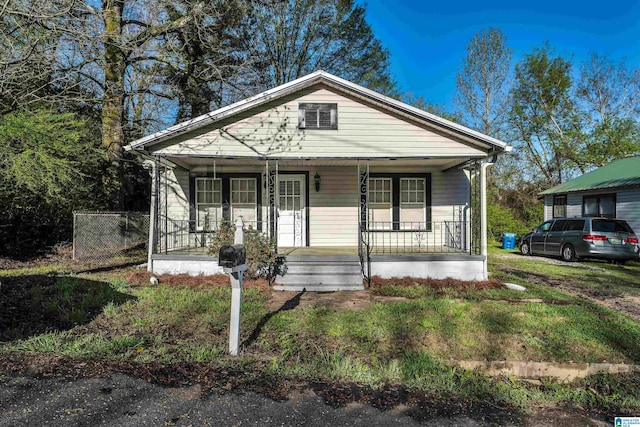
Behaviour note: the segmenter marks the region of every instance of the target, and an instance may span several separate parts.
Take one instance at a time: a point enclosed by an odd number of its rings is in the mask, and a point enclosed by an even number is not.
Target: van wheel
[[[531,250],[529,243],[526,240],[522,242],[520,246],[520,250],[522,255],[532,255]]]
[[[576,254],[574,249],[573,246],[569,245],[565,245],[562,250],[562,259],[567,262],[570,262],[575,260],[576,258]]]

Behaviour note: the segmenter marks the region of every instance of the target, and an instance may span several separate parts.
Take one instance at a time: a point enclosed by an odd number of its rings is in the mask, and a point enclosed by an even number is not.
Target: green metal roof
[[[540,196],[547,195],[601,189],[605,189],[619,187],[640,186],[640,156],[635,156],[616,160],[606,165],[588,173],[539,193]]]

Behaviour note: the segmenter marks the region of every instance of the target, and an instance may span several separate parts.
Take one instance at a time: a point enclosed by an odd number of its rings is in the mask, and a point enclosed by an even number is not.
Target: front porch
[[[456,252],[427,253],[423,252],[372,255],[363,263],[360,257],[358,247],[287,247],[278,249],[278,254],[285,258],[286,269],[284,274],[276,277],[274,290],[312,291],[362,290],[368,285],[368,279],[376,275],[382,278],[403,277],[427,277],[438,279],[453,277],[459,280],[484,280],[485,256]],[[152,257],[154,265],[153,271],[157,274],[178,274],[203,275],[222,274],[222,268],[218,266],[217,258],[198,248],[191,251],[179,250],[165,254],[154,254]]]
[[[222,222],[243,217],[246,229],[262,232],[274,241],[279,254],[286,258],[288,272],[275,280],[287,289],[296,290],[316,288],[325,290],[360,289],[375,275],[385,278],[407,276],[472,280],[486,280],[486,259],[482,251],[482,189],[484,185],[484,168],[482,162],[475,159],[389,160],[278,160],[247,160],[241,169],[236,159],[158,158],[155,165],[153,226],[149,257],[150,270],[156,273],[216,274],[221,271],[209,249]]]

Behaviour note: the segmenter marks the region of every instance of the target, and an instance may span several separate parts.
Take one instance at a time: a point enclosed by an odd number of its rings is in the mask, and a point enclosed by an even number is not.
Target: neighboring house
[[[545,221],[556,217],[595,216],[623,219],[628,222],[631,227],[636,233],[640,233],[640,157],[636,156],[616,160],[600,168],[542,192],[538,195],[544,198],[544,215]]]
[[[320,71],[133,142],[125,148],[138,154],[152,169],[153,179],[149,269],[157,273],[214,273],[220,271],[214,258],[206,254],[207,245],[221,220],[243,217],[246,225],[272,236],[287,260],[287,274],[277,279],[287,289],[362,289],[362,278],[402,276],[471,279],[486,279],[486,200],[486,167],[497,155],[511,149],[505,143],[327,73]]]

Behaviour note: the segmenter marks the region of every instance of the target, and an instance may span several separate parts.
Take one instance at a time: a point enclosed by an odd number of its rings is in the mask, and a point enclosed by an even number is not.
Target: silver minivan
[[[630,227],[625,221],[616,219],[593,217],[576,217],[572,218],[557,218],[544,222],[523,237],[520,246],[521,253],[525,255],[540,254],[546,255],[559,256],[566,261],[572,261],[578,258],[596,258],[612,260],[622,263],[629,260],[639,259],[639,253],[638,238]]]

